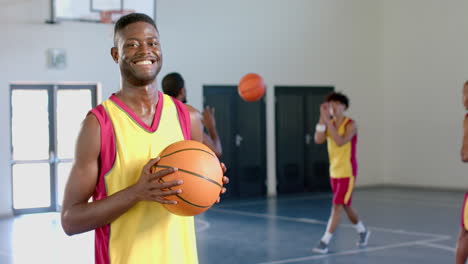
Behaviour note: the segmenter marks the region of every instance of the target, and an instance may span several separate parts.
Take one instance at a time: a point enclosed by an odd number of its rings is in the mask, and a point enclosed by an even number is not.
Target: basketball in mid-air
[[[223,184],[222,180],[223,172],[220,162],[215,154],[205,145],[197,141],[189,140],[183,140],[170,145],[161,152],[160,156],[160,160],[153,168],[154,172],[170,167],[179,168],[176,172],[172,173],[161,178],[160,181],[165,182],[176,180],[183,180],[183,184],[173,188],[181,189],[182,193],[166,197],[169,200],[174,200],[178,202],[177,204],[162,204],[165,208],[176,215],[187,216],[193,216],[201,213],[207,210],[215,203],[221,192]]]
[[[265,85],[262,77],[259,75],[255,73],[249,73],[244,76],[241,79],[238,86],[238,93],[240,97],[244,100],[248,102],[253,102],[257,101],[261,98],[262,98],[265,93]]]

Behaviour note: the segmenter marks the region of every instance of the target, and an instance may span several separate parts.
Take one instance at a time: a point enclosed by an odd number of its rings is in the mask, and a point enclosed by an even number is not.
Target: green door
[[[326,144],[318,145],[314,144],[314,138],[315,126],[318,121],[319,115],[319,107],[328,93],[333,91],[333,87],[290,87],[282,86],[280,87],[275,87],[276,115],[276,141],[277,189],[278,193],[288,193],[307,192],[326,191],[330,189],[329,181],[328,160],[328,156]]]
[[[208,105],[215,108],[215,114],[217,129],[222,143],[223,153],[221,159],[226,165],[228,169],[227,174],[231,181],[227,187],[228,191],[223,198],[236,197],[249,197],[264,196],[266,193],[266,155],[265,104],[263,99],[256,102],[248,103],[240,99],[237,93],[237,86],[204,86],[204,106]]]

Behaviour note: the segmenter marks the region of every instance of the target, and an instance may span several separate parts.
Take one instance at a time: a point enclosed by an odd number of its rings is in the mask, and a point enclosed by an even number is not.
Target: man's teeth
[[[147,65],[152,64],[152,62],[148,60],[144,60],[146,61],[140,61],[135,63],[135,64],[140,65]]]

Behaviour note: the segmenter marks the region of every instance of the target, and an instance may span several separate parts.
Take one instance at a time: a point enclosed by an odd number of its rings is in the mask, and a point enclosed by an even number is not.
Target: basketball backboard
[[[70,20],[101,23],[108,23],[115,22],[121,15],[134,12],[145,13],[154,19],[155,13],[155,0],[55,0],[55,11],[56,18],[58,21],[63,20]],[[52,5],[54,6],[53,1],[51,1]]]

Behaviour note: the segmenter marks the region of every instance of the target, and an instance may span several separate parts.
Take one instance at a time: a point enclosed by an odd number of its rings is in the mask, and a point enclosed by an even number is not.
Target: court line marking
[[[422,197],[433,197],[433,195],[442,196],[438,198],[448,201],[448,200],[457,199],[456,196],[464,197],[466,191],[456,190],[439,191],[435,190],[429,190],[422,188],[404,188],[390,189],[370,188],[366,189],[358,187],[356,187],[355,190],[356,191],[363,194],[369,194],[373,195],[375,194],[389,196],[394,196],[405,197],[410,199]],[[437,198],[433,198],[434,200],[438,200]]]
[[[320,195],[315,195],[307,197],[285,197],[269,198],[262,200],[243,202],[234,202],[226,204],[217,205],[216,208],[223,208],[239,206],[252,205],[259,204],[263,204],[267,203],[271,201],[281,202],[284,201],[305,200],[317,200],[326,198],[330,198],[333,196],[330,194],[318,194]]]
[[[462,199],[457,202],[449,203],[445,203],[435,202],[432,200],[426,199],[428,200],[421,199],[417,200],[413,199],[407,199],[395,197],[372,197],[373,201],[380,201],[389,202],[402,201],[402,202],[414,204],[428,206],[435,206],[449,208],[461,208],[462,200]],[[354,202],[355,201],[367,201],[370,200],[362,197],[353,197]]]
[[[377,247],[371,247],[364,249],[359,249],[340,252],[324,255],[316,255],[300,258],[282,260],[270,262],[263,262],[260,264],[275,264],[288,263],[325,258],[331,256],[337,256],[355,254],[366,252],[370,252],[406,246],[418,245],[436,248],[449,251],[454,253],[454,249],[446,246],[430,243],[433,242],[442,241],[450,239],[452,236],[438,234],[408,231],[402,229],[398,230],[394,229],[378,227],[373,227],[369,226],[369,229],[379,231],[406,235],[423,236],[428,236],[433,238],[393,244]],[[308,218],[298,218],[282,216],[278,216],[265,214],[246,212],[235,210],[212,208],[212,210],[216,211],[247,216],[272,219],[277,219],[281,220],[305,223],[327,225],[327,222]],[[353,228],[353,226],[349,224],[342,224],[343,227]]]
[[[409,201],[418,200],[438,202],[444,202],[451,203],[460,201],[460,198],[462,201],[466,192],[453,191],[449,191],[441,193],[440,192],[422,191],[415,190],[415,192],[409,192],[393,191],[389,192],[385,191],[384,192],[380,192],[376,189],[365,190],[356,188],[354,191],[359,194],[360,197],[365,195],[382,197],[383,198],[398,199],[411,200]],[[433,198],[433,196],[438,194],[443,195],[443,197]],[[424,197],[424,200],[419,198]]]
[[[363,195],[373,195],[372,199],[382,201],[389,202],[402,201],[409,202],[413,204],[420,204],[428,206],[438,206],[450,208],[461,208],[461,202],[463,198],[454,198],[453,202],[449,201],[440,202],[440,200],[432,199],[421,199],[415,198],[411,196],[398,196],[382,194],[378,194],[374,195],[369,193],[357,193],[353,195],[353,200],[362,201],[366,201],[370,200],[363,197]],[[287,197],[267,198],[267,199],[258,201],[242,202],[218,205],[217,208],[228,208],[232,207],[249,205],[262,204],[268,203],[270,201],[275,201],[280,202],[284,201],[305,200],[317,200],[327,198],[331,198],[333,194],[320,194],[307,197]]]
[[[420,245],[428,247],[430,247],[443,250],[449,251],[453,253],[457,252],[456,251],[456,249],[452,247],[436,244],[428,242],[424,242],[426,243],[421,243]]]
[[[334,256],[340,256],[357,254],[367,252],[372,252],[389,249],[402,247],[418,245],[422,243],[428,243],[446,240],[445,238],[432,238],[434,239],[429,239],[407,242],[391,244],[385,246],[373,247],[369,247],[365,249],[358,249],[345,251],[334,253],[323,255],[315,255],[297,258],[286,259],[274,261],[263,262],[257,264],[276,264],[291,263],[305,261],[320,259],[326,258]]]
[[[422,198],[421,200],[421,195],[418,196],[414,195],[402,195],[382,194],[375,194],[359,193],[359,196],[369,195],[372,196],[377,196],[383,198],[395,199],[399,199],[413,201],[413,200],[420,201],[438,202],[449,203],[457,202],[461,199],[464,199],[464,193],[463,195],[453,194],[455,196],[451,197],[447,197],[443,199],[431,198]],[[422,197],[426,197],[428,196],[424,196]]]
[[[265,214],[257,213],[246,212],[235,210],[215,208],[211,208],[212,211],[216,211],[234,214],[262,218],[272,219],[276,219],[288,221],[305,223],[316,224],[327,225],[327,222],[309,218],[301,218],[281,216]],[[451,236],[439,234],[410,231],[399,229],[395,229],[367,226],[371,230],[375,230],[379,231],[399,234],[419,236],[427,236],[436,238],[441,239],[450,239]],[[341,224],[341,226],[350,228],[354,228],[351,224]]]
[[[196,228],[196,232],[202,232],[210,228],[210,223],[208,221],[200,219],[195,218],[194,221],[195,226]]]

